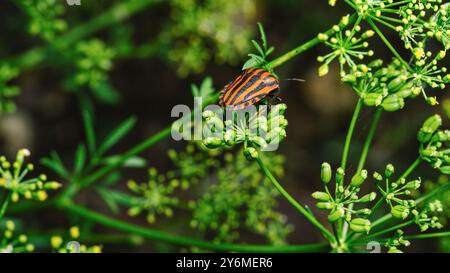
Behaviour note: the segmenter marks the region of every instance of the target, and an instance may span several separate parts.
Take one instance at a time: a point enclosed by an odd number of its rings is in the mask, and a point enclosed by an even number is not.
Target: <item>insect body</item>
[[[219,98],[219,105],[222,107],[232,107],[233,110],[237,110],[242,109],[250,105],[253,105],[265,98],[273,96],[279,88],[279,81],[273,74],[265,70],[258,68],[251,68],[246,70],[234,80],[224,87]]]

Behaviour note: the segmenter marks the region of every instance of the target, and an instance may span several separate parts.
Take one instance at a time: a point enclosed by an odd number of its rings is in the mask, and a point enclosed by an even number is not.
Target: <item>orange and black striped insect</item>
[[[271,72],[258,68],[251,68],[246,70],[234,80],[224,87],[219,98],[219,105],[222,107],[232,107],[233,110],[237,110],[242,109],[250,105],[254,105],[266,98],[277,98],[276,95],[279,88],[279,81]]]

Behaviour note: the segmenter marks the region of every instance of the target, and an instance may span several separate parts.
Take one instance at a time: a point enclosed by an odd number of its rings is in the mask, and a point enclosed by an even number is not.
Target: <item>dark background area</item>
[[[320,78],[317,74],[318,63],[315,58],[329,50],[319,45],[276,69],[280,78],[302,78],[307,82],[281,81],[281,97],[288,106],[287,118],[289,122],[286,139],[277,152],[286,156],[285,176],[282,182],[286,189],[301,202],[314,206],[310,193],[321,188],[319,179],[320,165],[324,160],[335,166],[339,164],[346,132],[357,97],[350,88],[340,83],[336,66],[326,77]],[[214,86],[218,89],[238,74],[246,56],[237,65],[219,64],[210,59],[202,73],[189,75],[185,78],[178,77],[175,70],[176,64],[169,64],[156,56],[140,59],[127,58],[114,60],[114,68],[110,74],[110,82],[122,97],[121,103],[113,106],[95,102],[95,121],[100,137],[130,115],[138,117],[137,125],[127,138],[114,148],[112,153],[120,153],[170,124],[174,120],[169,116],[173,106],[179,104],[193,105],[190,89],[191,83],[199,84],[206,75],[214,78]],[[32,151],[31,161],[37,162],[52,151],[58,151],[65,162],[71,162],[76,146],[85,138],[76,94],[66,91],[61,80],[65,72],[49,64],[45,64],[24,73],[14,82],[22,88],[22,93],[16,100],[18,112],[0,117],[0,153],[13,157],[18,148],[27,147]],[[256,16],[253,20],[255,39],[257,35],[256,22],[260,21],[264,25],[269,43],[277,48],[272,57],[276,57],[312,38],[318,33],[329,28],[350,10],[343,5],[331,9],[325,1],[298,1],[294,0],[266,1],[256,1]],[[441,106],[429,107],[421,98],[407,101],[405,109],[394,113],[384,113],[367,162],[367,170],[383,170],[386,163],[392,163],[400,170],[410,165],[417,156],[416,133],[424,119],[433,113],[442,112]],[[9,1],[2,0],[0,4],[0,60],[18,54],[44,42],[27,34],[23,24],[27,18]],[[169,16],[170,10],[165,3],[140,12],[123,23],[135,27],[133,38],[136,43],[144,43],[157,33]],[[284,201],[280,199],[280,210],[288,216],[295,229],[289,238],[289,243],[310,243],[319,241],[319,236],[309,223]],[[148,160],[148,164],[164,171],[173,167],[165,152],[171,147],[181,151],[186,144],[168,138],[141,155]],[[92,1],[78,11],[76,7],[68,8],[66,16],[70,28],[100,13],[119,1]],[[367,133],[373,109],[365,108],[359,120],[350,155],[349,168],[355,167],[362,145]],[[41,211],[27,214],[28,219],[40,219],[33,224],[51,229],[62,225],[69,220],[55,211]],[[87,194],[80,197],[96,210],[109,211],[95,194]],[[409,251],[433,251],[437,246],[428,240],[415,242]],[[123,182],[131,178],[144,181],[147,177],[144,169],[124,172]],[[391,55],[381,42],[375,38],[370,41],[378,57]],[[416,171],[415,175],[430,178],[438,177],[436,172],[424,164]],[[159,225],[175,232],[183,233],[183,227],[163,220]],[[132,251],[153,251],[157,244],[151,243],[138,248],[127,248]],[[145,219],[123,217],[128,221],[145,225]],[[108,36],[108,29],[94,34],[100,38]],[[260,242],[249,234],[247,239],[241,235],[241,240]],[[434,95],[443,98],[445,91],[432,91]],[[393,44],[401,47],[397,37],[392,35]],[[120,246],[107,248],[112,251],[124,251]],[[39,171],[48,171],[36,164]]]

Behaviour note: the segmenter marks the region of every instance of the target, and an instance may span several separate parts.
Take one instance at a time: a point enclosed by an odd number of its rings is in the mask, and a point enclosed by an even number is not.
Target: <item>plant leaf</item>
[[[121,166],[123,167],[132,168],[143,168],[147,166],[147,162],[144,158],[137,156],[136,156],[128,158],[125,162],[123,162]],[[103,164],[108,165],[114,164],[121,159],[121,155],[112,155],[114,156],[109,156],[103,159],[102,162]]]
[[[40,160],[41,164],[47,167],[52,170],[56,173],[61,177],[67,179],[69,178],[69,174],[67,170],[64,166],[59,156],[55,151],[50,154],[50,158],[43,158]]]
[[[97,190],[97,191],[101,198],[105,201],[106,205],[110,208],[113,213],[118,214],[120,211],[119,207],[113,196],[110,194],[108,189],[98,187]]]
[[[130,117],[114,129],[104,140],[96,152],[95,157],[99,158],[112,147],[126,135],[134,126],[136,122],[136,118],[134,117]]]
[[[106,82],[98,84],[96,86],[92,88],[92,92],[97,99],[102,102],[111,105],[116,105],[120,102],[121,98],[119,93],[109,84],[109,83]]]
[[[84,167],[84,166],[86,159],[86,149],[84,145],[82,144],[80,144],[77,149],[75,156],[74,165],[74,174],[78,176],[80,175]]]
[[[259,22],[257,22],[260,33],[263,46],[264,51],[267,51],[267,39],[265,34],[264,29],[261,23]],[[263,53],[262,55],[264,55]]]
[[[88,149],[91,155],[95,152],[96,142],[92,117],[90,112],[87,110],[83,110],[82,114],[83,118],[83,123],[84,125],[87,142]]]
[[[251,40],[251,41],[253,45],[260,55],[260,56],[264,57],[265,55],[264,51],[260,46],[255,40]]]

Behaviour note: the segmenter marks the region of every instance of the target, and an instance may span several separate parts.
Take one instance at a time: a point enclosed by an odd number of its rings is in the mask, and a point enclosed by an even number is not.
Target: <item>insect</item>
[[[237,110],[242,109],[250,105],[253,105],[268,97],[271,98],[278,98],[276,95],[279,90],[279,81],[273,74],[265,70],[258,68],[251,68],[246,70],[234,80],[225,86],[222,90],[219,99],[219,105],[222,107],[232,107],[233,110]]]

